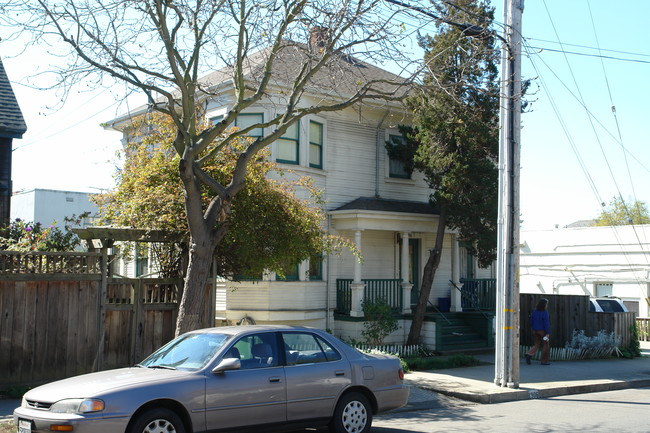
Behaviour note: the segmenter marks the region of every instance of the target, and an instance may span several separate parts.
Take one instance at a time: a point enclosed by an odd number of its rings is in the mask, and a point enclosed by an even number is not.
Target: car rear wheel
[[[345,395],[340,399],[334,412],[334,416],[330,423],[330,433],[366,433],[370,431],[372,420],[372,412],[368,399],[361,393],[354,392]]]
[[[168,409],[162,408],[157,408],[142,413],[135,421],[128,433],[185,433],[185,429],[181,419],[176,413]]]

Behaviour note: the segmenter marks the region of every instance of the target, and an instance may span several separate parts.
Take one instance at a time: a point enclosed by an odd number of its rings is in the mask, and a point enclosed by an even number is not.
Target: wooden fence
[[[36,268],[30,264],[28,273],[15,273],[15,266],[0,270],[0,388],[12,385],[31,385],[93,371],[132,365],[171,339],[174,333],[179,301],[182,294],[182,281],[166,279],[110,279],[106,277],[108,256],[95,253],[85,253],[93,258],[84,261],[78,258],[80,253],[76,253],[72,266],[52,274],[52,269],[61,269],[51,256],[46,259],[51,264],[49,273],[43,272],[47,267]],[[214,295],[213,284],[205,287],[205,307],[201,314],[204,326],[214,326]],[[18,258],[11,253],[11,261],[3,261],[6,252],[0,252],[0,262],[43,263],[37,257]],[[23,254],[30,257],[38,254]]]
[[[533,342],[532,332],[529,318],[530,314],[534,309],[539,299],[543,297],[549,300],[548,308],[551,324],[551,347],[564,347],[566,342],[570,341],[574,330],[584,330],[586,336],[595,336],[601,329],[609,333],[614,332],[620,339],[622,345],[627,345],[630,340],[632,327],[635,326],[635,313],[601,313],[589,312],[589,297],[574,295],[558,295],[520,294],[520,345],[525,346],[531,346]]]
[[[650,318],[637,318],[636,321],[637,325],[638,335],[639,341],[650,341]]]

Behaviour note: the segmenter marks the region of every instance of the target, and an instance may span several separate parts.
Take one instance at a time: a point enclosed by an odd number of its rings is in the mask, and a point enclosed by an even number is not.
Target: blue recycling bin
[[[440,297],[442,298],[438,298],[438,309],[442,312],[448,312],[450,311],[451,303],[451,298],[449,297]]]

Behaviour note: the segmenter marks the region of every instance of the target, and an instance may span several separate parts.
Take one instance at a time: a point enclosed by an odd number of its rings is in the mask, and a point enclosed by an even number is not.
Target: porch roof
[[[439,210],[431,206],[430,203],[379,198],[375,197],[360,197],[334,210],[333,212],[344,210],[363,210],[389,212],[397,212],[421,214],[430,214],[439,215]]]
[[[400,200],[365,197],[360,197],[329,212],[334,226],[338,230],[376,230],[422,232],[432,232],[436,231],[439,212],[428,203]]]

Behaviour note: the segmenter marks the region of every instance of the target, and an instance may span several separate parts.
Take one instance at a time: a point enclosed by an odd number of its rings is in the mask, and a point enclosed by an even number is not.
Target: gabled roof
[[[322,93],[332,96],[338,95],[347,96],[355,93],[361,87],[373,81],[372,88],[377,91],[391,94],[399,91],[406,92],[405,85],[409,83],[404,78],[351,56],[339,54],[331,57],[327,62],[309,81],[307,91]],[[282,87],[291,87],[301,67],[309,62],[311,57],[314,64],[319,60],[319,54],[312,51],[319,49],[302,43],[285,41],[276,55],[272,70],[270,83]],[[250,55],[244,59],[244,75],[247,80],[258,82],[263,77],[265,64],[271,53],[271,47],[267,47]],[[233,78],[233,67],[225,67],[203,77],[200,81],[205,90],[229,81]]]
[[[0,137],[21,138],[26,131],[27,127],[21,111],[4,68],[2,61],[0,59]]]
[[[334,99],[347,98],[354,94],[363,86],[371,83],[372,92],[398,96],[407,93],[409,81],[404,78],[376,66],[347,55],[337,55],[331,57],[328,62],[313,75],[306,86],[305,91],[321,97]],[[273,63],[269,85],[284,88],[292,88],[297,75],[300,70],[312,56],[315,64],[318,57],[311,50],[315,49],[306,44],[285,40]],[[223,88],[233,88],[234,70],[233,66],[225,66],[199,79],[201,90],[205,97],[222,94]],[[263,76],[267,60],[271,52],[271,46],[252,53],[243,59],[243,78],[254,86]],[[145,112],[149,108],[144,105],[107,123],[107,127],[112,127],[134,116]]]

